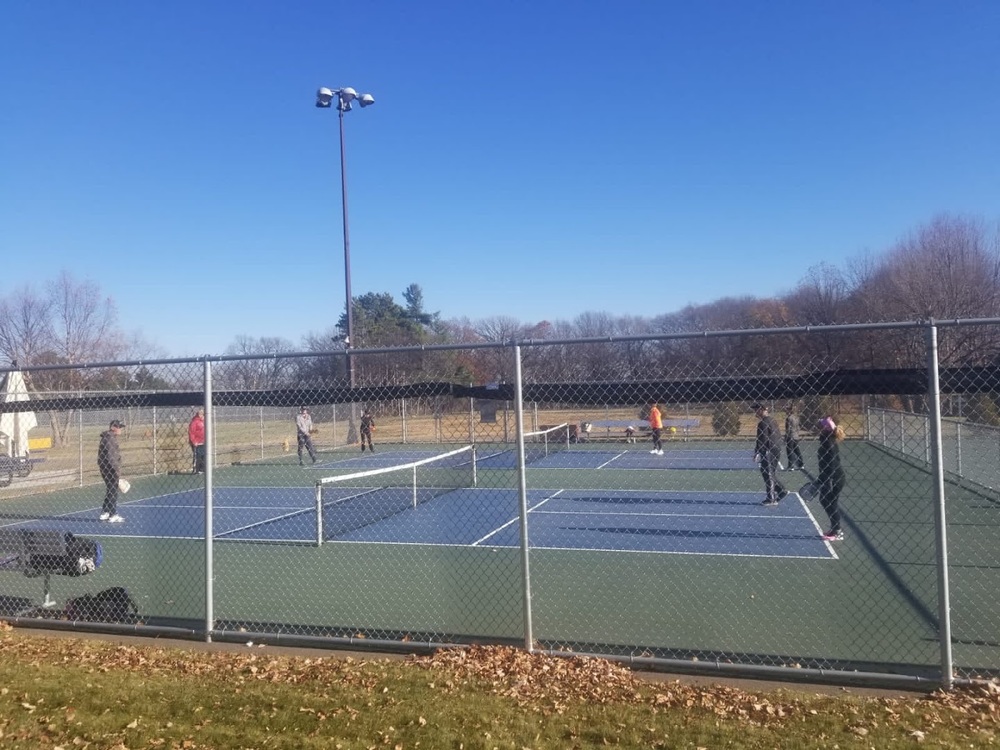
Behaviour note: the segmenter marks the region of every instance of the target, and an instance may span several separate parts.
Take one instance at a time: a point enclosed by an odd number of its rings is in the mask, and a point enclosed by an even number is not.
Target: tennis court
[[[773,665],[795,660],[856,668],[906,664],[911,672],[932,671],[938,657],[932,502],[921,470],[860,442],[844,445],[845,460],[853,470],[844,496],[846,541],[827,544],[819,536],[826,519],[817,502],[790,495],[776,508],[763,508],[761,478],[752,461],[736,469],[753,451],[750,441],[665,447],[665,456],[652,456],[641,446],[609,451],[598,445],[571,446],[527,455],[528,545],[536,637],[545,642],[606,653],[693,655],[725,650]],[[277,633],[365,634],[371,638],[519,639],[523,626],[519,498],[512,445],[482,444],[431,462],[442,447],[385,444],[374,454],[336,451],[314,466],[299,467],[293,454],[280,462],[217,467],[213,490],[215,615],[220,631],[256,630]],[[121,582],[141,601],[149,623],[193,625],[203,616],[205,497],[202,476],[138,478],[119,506],[126,522],[116,526],[97,521],[100,493],[94,487],[50,493],[5,506],[0,521],[5,527],[58,529],[101,540],[107,553],[100,586]],[[1000,642],[990,628],[998,615],[984,592],[998,585],[995,551],[984,543],[997,524],[996,506],[976,494],[949,485],[954,597],[964,615],[955,619],[955,651],[964,663],[989,669],[1000,663]],[[62,579],[54,584],[58,600],[94,587],[88,579]],[[31,579],[9,578],[10,595],[38,595]],[[791,489],[806,477],[782,473]],[[870,601],[880,602],[879,618],[871,618]],[[381,471],[378,481],[359,472]],[[816,464],[808,445],[807,464]]]
[[[528,490],[530,545],[541,548],[835,559],[833,547],[819,539],[820,526],[804,502],[793,494],[777,510],[760,508],[758,493],[619,491]],[[511,547],[519,546],[518,494],[512,490],[456,489],[408,507],[413,495],[407,488],[374,488],[363,494],[345,488],[324,500],[324,541]],[[312,488],[218,488],[214,494],[213,526],[216,540],[314,544],[317,540],[317,515]],[[203,539],[205,531],[204,493],[196,489],[120,504],[128,522],[116,526],[97,522],[98,507],[51,517],[3,524],[4,528],[50,529],[57,521],[59,529],[82,536],[140,538]]]

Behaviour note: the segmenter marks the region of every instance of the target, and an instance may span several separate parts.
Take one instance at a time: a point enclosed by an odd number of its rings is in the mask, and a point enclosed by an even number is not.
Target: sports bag
[[[91,622],[135,624],[139,618],[138,607],[126,588],[120,586],[108,588],[95,594],[86,594],[69,600],[65,606],[65,613],[69,619]]]

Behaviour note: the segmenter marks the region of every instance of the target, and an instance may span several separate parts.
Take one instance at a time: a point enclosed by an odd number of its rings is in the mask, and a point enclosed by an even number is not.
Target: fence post
[[[204,408],[206,416],[205,423],[205,475],[204,496],[205,540],[205,629],[204,638],[206,642],[211,642],[214,629],[214,561],[213,494],[214,444],[214,429],[215,415],[212,403],[212,381],[211,362],[206,359],[204,363]]]
[[[951,635],[948,557],[943,458],[937,338],[937,329],[930,320],[926,333],[927,345],[928,393],[929,397],[932,457],[932,471],[934,483],[935,517],[939,610],[939,634],[942,688],[949,689],[953,686],[953,667]]]
[[[957,474],[961,476],[963,471],[962,462],[962,424],[960,421],[956,423],[956,462],[957,466],[956,470]]]
[[[516,440],[517,459],[521,556],[522,564],[523,603],[524,617],[524,648],[531,653],[534,645],[532,620],[528,528],[528,511],[526,481],[523,409],[523,392],[520,347],[516,344],[513,348],[515,379],[515,410],[517,435]]]
[[[261,461],[263,461],[265,457],[265,449],[264,445],[265,441],[264,429],[264,407],[262,404],[259,408],[259,420],[260,452]]]
[[[469,440],[470,444],[475,444],[475,398],[470,396],[469,401],[470,408],[469,415]],[[474,383],[470,383],[471,388]]]
[[[157,407],[153,405],[152,412],[152,441],[153,445],[152,449],[153,453],[153,473],[155,476],[158,472],[157,451]]]
[[[79,486],[84,487],[84,470],[83,447],[84,440],[83,409],[78,409],[79,417],[78,421],[79,429]],[[82,393],[77,394],[82,397]]]

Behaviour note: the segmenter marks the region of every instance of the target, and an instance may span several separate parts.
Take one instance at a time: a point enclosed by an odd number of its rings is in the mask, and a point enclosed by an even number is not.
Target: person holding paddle
[[[776,506],[788,493],[777,477],[781,453],[781,435],[776,420],[770,416],[768,407],[761,403],[754,403],[752,407],[759,421],[757,427],[754,460],[758,465],[765,484],[766,495],[765,499],[761,504],[765,506]]]
[[[121,452],[118,438],[126,424],[119,420],[110,421],[109,429],[101,433],[97,455],[97,461],[100,473],[106,488],[106,493],[102,506],[102,512],[99,517],[101,521],[106,521],[112,523],[120,523],[125,519],[117,513],[117,503],[122,462]]]
[[[830,530],[821,536],[826,541],[840,541],[844,538],[841,526],[841,516],[839,506],[839,497],[846,483],[846,476],[841,463],[839,447],[845,436],[844,430],[836,424],[832,417],[825,417],[816,423],[819,434],[818,458],[819,470],[818,482],[820,503],[830,520]]]
[[[297,453],[300,466],[304,465],[303,458],[303,448],[307,451],[312,463],[315,464],[317,459],[314,445],[311,436],[313,425],[309,411],[307,407],[302,406],[299,413],[296,418],[297,446]]]

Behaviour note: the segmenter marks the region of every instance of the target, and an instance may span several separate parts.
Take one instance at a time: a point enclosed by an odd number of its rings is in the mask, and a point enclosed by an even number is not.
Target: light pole
[[[349,384],[353,389],[355,382],[354,365],[350,350],[355,344],[353,325],[348,210],[344,129],[344,114],[352,109],[352,105],[356,101],[364,108],[374,103],[374,97],[370,94],[358,95],[354,88],[348,87],[336,89],[321,87],[317,92],[315,105],[319,108],[329,108],[335,105],[339,113],[339,126],[343,225],[347,327],[345,343],[347,371]]]

